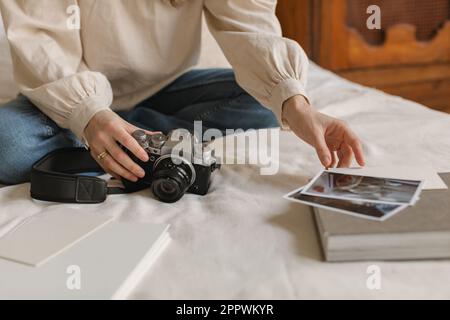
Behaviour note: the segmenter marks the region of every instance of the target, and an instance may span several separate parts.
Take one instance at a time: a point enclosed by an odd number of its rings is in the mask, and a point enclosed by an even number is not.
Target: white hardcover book
[[[100,214],[82,214],[78,210],[70,209],[65,209],[62,213],[61,209],[53,209],[27,219],[20,225],[0,239],[0,258],[33,266],[40,266],[59,254],[68,249],[75,244],[112,221],[113,217]]]
[[[450,258],[450,189],[440,189],[438,190],[427,190],[423,192],[417,204],[404,210],[383,222],[360,219],[349,216],[337,215],[324,208],[314,208],[314,214],[326,261],[392,260],[435,259]],[[441,174],[444,182],[450,185],[450,174]]]
[[[50,299],[64,300],[75,299],[125,299],[131,292],[169,242],[168,225],[157,225],[142,223],[110,223],[52,259],[40,267],[33,267],[6,260],[0,260],[0,299],[41,299],[45,300]]]

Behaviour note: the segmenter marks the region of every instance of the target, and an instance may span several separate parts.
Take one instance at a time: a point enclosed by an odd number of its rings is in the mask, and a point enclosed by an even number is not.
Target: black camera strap
[[[33,165],[31,173],[31,197],[37,200],[66,203],[92,204],[104,202],[108,194],[118,194],[127,193],[126,190],[119,188],[109,188],[106,181],[100,178],[91,176],[83,175],[83,173],[93,172],[103,172],[103,170],[92,157],[87,149],[81,148],[67,148],[65,149],[59,149],[45,156]]]

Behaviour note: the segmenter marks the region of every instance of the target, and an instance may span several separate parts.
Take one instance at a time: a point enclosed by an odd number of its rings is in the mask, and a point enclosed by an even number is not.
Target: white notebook
[[[169,242],[168,225],[157,225],[141,223],[113,223],[108,224],[58,255],[40,267],[33,267],[6,260],[0,259],[0,299],[56,299],[60,300],[73,299],[125,299],[131,292]]]
[[[63,210],[59,209],[50,209],[41,214],[29,218],[23,223],[0,239],[0,258],[9,260],[33,266],[40,266],[70,247],[112,221],[113,217],[107,216],[103,214],[86,214],[74,209],[65,209]]]

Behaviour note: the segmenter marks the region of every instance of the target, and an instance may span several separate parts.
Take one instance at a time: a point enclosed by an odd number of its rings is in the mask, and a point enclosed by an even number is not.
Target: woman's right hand
[[[132,136],[133,132],[140,129],[124,120],[114,112],[110,110],[105,110],[97,113],[89,122],[84,131],[84,136],[90,148],[92,156],[106,172],[118,179],[122,177],[130,181],[136,182],[140,178],[145,177],[145,171],[130,158],[122,149],[119,145],[119,143],[126,148],[142,161],[146,162],[150,159],[147,153]],[[103,159],[99,159],[99,155],[105,152],[108,154]],[[145,131],[150,134],[154,133]]]

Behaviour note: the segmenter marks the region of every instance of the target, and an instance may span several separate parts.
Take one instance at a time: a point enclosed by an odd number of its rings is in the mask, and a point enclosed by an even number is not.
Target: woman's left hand
[[[314,110],[303,96],[297,95],[287,100],[283,106],[283,117],[293,132],[301,139],[314,147],[322,164],[327,168],[336,166],[341,167],[350,167],[354,156],[359,165],[364,166],[365,162],[361,143],[358,137],[344,121],[331,117]]]

